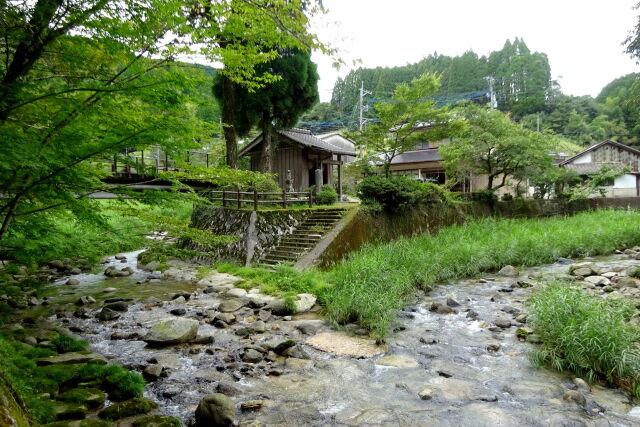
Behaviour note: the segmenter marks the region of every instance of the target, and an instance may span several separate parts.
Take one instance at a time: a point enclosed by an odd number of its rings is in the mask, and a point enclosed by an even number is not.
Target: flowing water
[[[136,284],[148,274],[135,269],[135,253],[128,253],[127,262],[134,270],[134,275],[126,278],[105,279],[101,274],[79,276],[81,284],[72,291],[60,280],[57,305],[86,294],[138,299],[118,320],[108,322],[70,317],[64,320],[91,343],[91,349],[129,367],[140,369],[152,362],[164,365],[166,376],[148,385],[145,394],[160,403],[164,412],[188,423],[201,397],[212,392],[223,391],[237,403],[260,399],[260,409],[238,409],[238,419],[243,423],[256,420],[266,425],[392,425],[483,426],[639,426],[638,412],[626,391],[594,384],[584,407],[563,400],[563,392],[575,388],[572,376],[533,367],[527,356],[534,344],[520,342],[515,335],[516,327],[500,328],[493,326],[496,319],[508,319],[515,325],[515,316],[524,311],[523,303],[534,288],[514,287],[515,279],[488,275],[482,280],[461,280],[440,286],[427,295],[416,295],[415,303],[399,313],[397,326],[380,355],[361,359],[324,352],[303,343],[313,335],[333,331],[317,313],[307,313],[288,319],[274,316],[266,320],[266,331],[242,337],[236,334],[239,328],[253,325],[260,312],[246,307],[234,312],[238,322],[220,330],[202,321],[198,335],[213,335],[215,343],[192,344],[161,349],[150,348],[135,336],[143,336],[154,323],[171,316],[170,309],[185,308],[187,317],[202,319],[215,310],[223,299],[222,293],[204,293],[201,286],[191,281],[167,281]],[[267,343],[269,347],[288,338],[296,339],[310,359],[284,358],[272,353],[259,363],[244,363],[241,356],[245,348]],[[522,270],[520,277],[535,283],[536,279],[566,273],[567,265],[553,264]],[[598,265],[606,265],[608,270],[618,270],[640,263],[621,256],[597,258]],[[428,310],[432,302],[444,302],[448,297],[458,302],[457,313],[440,314]],[[149,296],[167,300],[167,294],[180,291],[194,292],[189,301],[148,304]],[[224,290],[234,280],[222,275],[211,279]],[[111,339],[113,332],[129,335],[130,339]],[[119,288],[114,292],[103,294],[106,287]],[[468,317],[469,309],[478,314]]]

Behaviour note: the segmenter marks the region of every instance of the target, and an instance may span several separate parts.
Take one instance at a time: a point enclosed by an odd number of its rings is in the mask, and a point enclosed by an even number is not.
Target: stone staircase
[[[266,253],[261,260],[260,263],[264,265],[275,265],[283,263],[294,263],[305,254],[310,251],[325,234],[334,228],[336,224],[346,213],[348,209],[342,208],[331,208],[313,211],[313,213],[308,217],[290,234],[284,237],[277,246]]]

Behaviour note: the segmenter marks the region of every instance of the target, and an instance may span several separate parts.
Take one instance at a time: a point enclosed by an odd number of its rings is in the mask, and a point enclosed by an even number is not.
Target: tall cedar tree
[[[233,112],[233,123],[225,123],[225,128],[233,127],[233,133],[242,137],[258,125],[262,131],[264,140],[259,169],[263,172],[273,172],[274,153],[278,142],[274,141],[275,131],[295,125],[302,114],[318,102],[319,98],[317,84],[319,78],[316,65],[312,62],[309,53],[298,50],[281,50],[278,58],[256,67],[258,73],[267,73],[280,78],[276,81],[252,92],[240,85],[234,85],[232,90],[224,91],[227,86],[226,79],[221,75],[216,77],[213,87],[214,94],[222,105],[222,111]],[[229,104],[234,104],[233,109],[229,108]],[[232,143],[227,139],[227,145]],[[233,141],[233,148],[237,144]]]

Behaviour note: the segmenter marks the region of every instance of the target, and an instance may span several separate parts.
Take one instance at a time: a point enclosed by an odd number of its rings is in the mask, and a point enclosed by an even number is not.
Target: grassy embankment
[[[601,378],[629,389],[640,399],[640,327],[628,322],[636,312],[634,305],[630,301],[619,298],[609,298],[605,299],[589,294],[581,289],[562,283],[550,283],[534,295],[529,302],[529,321],[542,340],[542,345],[531,355],[536,364],[550,366],[558,371],[569,370],[592,381]]]
[[[285,293],[314,292],[326,309],[329,318],[337,323],[357,322],[371,331],[372,337],[383,338],[387,334],[398,310],[408,303],[410,296],[415,289],[429,289],[441,282],[497,270],[506,265],[527,266],[553,262],[559,257],[579,257],[610,253],[621,246],[640,244],[640,213],[635,211],[601,210],[582,213],[569,217],[557,217],[541,219],[485,219],[443,229],[438,234],[399,239],[390,243],[365,247],[327,272],[299,272],[287,267],[278,268],[275,274],[263,269],[246,269],[226,265],[218,266],[221,270],[244,277],[250,285],[259,285],[264,290],[271,293],[281,291]]]

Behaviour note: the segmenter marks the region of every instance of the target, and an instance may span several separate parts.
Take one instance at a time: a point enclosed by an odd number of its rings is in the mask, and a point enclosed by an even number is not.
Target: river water
[[[337,334],[324,320],[316,309],[287,319],[245,307],[235,312],[236,322],[222,330],[202,321],[198,335],[214,337],[215,343],[191,344],[161,349],[148,348],[140,339],[154,323],[171,316],[171,309],[185,308],[187,317],[203,319],[215,312],[234,279],[226,275],[212,275],[208,283],[214,283],[219,292],[203,293],[203,287],[192,281],[171,280],[138,284],[147,274],[135,268],[137,252],[125,254],[128,262],[122,263],[112,258],[107,265],[130,266],[135,270],[131,277],[106,279],[102,274],[77,276],[81,284],[71,291],[61,280],[57,304],[70,303],[80,295],[95,295],[99,300],[110,297],[137,298],[118,320],[108,322],[72,317],[63,320],[91,344],[91,350],[99,352],[116,362],[141,370],[150,363],[162,364],[166,376],[148,385],[144,394],[159,403],[165,414],[177,416],[189,424],[197,404],[204,395],[219,391],[229,394],[238,405],[238,419],[241,424],[284,426],[317,425],[554,426],[640,426],[640,410],[625,391],[594,383],[591,392],[584,392],[587,402],[584,407],[563,400],[564,392],[576,388],[572,376],[534,367],[527,356],[536,345],[519,341],[515,335],[518,315],[525,312],[524,303],[539,281],[567,273],[567,264],[553,264],[524,269],[517,279],[530,281],[532,287],[516,287],[516,279],[493,275],[441,285],[427,295],[417,293],[414,303],[399,314],[396,328],[376,356],[359,358],[321,351],[305,343],[321,333],[348,340],[359,330],[354,325]],[[242,354],[249,348],[270,348],[288,338],[294,339],[305,353],[297,358],[285,358],[269,352],[260,363],[243,363]],[[595,259],[607,271],[622,270],[640,263],[621,255]],[[432,302],[445,302],[449,297],[459,303],[455,313],[445,314],[429,311]],[[259,318],[265,319],[266,331],[237,335],[240,328],[251,328]],[[169,294],[182,291],[193,293],[188,301],[170,301]],[[241,409],[241,403],[260,399],[257,409]],[[495,326],[497,320],[509,320],[514,326],[503,328]],[[130,339],[111,339],[114,332]],[[109,287],[118,289],[105,294],[104,289]]]

